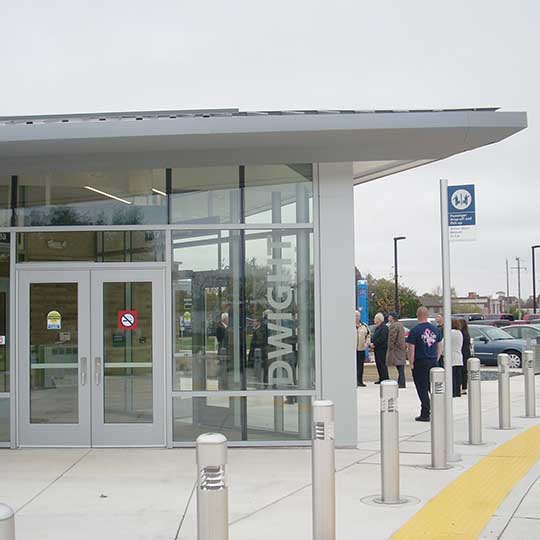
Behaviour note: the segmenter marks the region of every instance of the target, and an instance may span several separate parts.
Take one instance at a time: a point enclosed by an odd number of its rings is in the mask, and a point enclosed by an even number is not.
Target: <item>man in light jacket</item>
[[[407,347],[405,337],[405,330],[402,324],[398,319],[398,316],[396,312],[392,312],[388,314],[389,327],[388,346],[386,358],[386,363],[388,367],[395,366],[398,372],[398,382],[399,388],[406,388],[405,369],[407,354]]]

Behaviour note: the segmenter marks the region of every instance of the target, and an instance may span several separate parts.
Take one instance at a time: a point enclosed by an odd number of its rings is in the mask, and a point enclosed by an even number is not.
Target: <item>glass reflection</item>
[[[31,283],[30,288],[30,356],[28,360],[30,364],[30,422],[34,424],[64,424],[77,423],[79,416],[78,403],[79,399],[78,376],[78,283]]]
[[[175,328],[175,389],[192,391],[290,389],[312,389],[314,385],[313,267],[311,257],[311,231],[282,230],[264,231],[249,230],[245,231],[217,231],[210,235],[208,231],[174,232],[173,237]]]
[[[212,432],[223,433],[229,441],[249,440],[263,441],[309,440],[311,435],[310,411],[312,398],[304,396],[275,396],[264,394],[246,397],[230,397],[218,394],[210,397],[173,397],[173,441],[178,442],[193,442],[201,433]]]
[[[9,346],[9,304],[10,282],[10,233],[0,233],[0,392],[10,392],[10,369]]]
[[[25,174],[18,176],[17,211],[17,225],[22,226],[119,225],[158,224],[167,222],[167,199],[165,191],[165,169],[122,170],[55,173],[47,173],[36,175]]]
[[[10,398],[0,398],[0,442],[6,443],[10,441]]]
[[[157,262],[165,260],[165,235],[163,231],[149,231],[134,230],[130,231],[83,231],[37,232],[22,233],[18,234],[17,254],[18,262],[63,261],[120,262]]]

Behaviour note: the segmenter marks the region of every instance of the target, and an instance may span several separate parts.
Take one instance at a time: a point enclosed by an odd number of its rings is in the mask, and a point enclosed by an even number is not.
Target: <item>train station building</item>
[[[395,111],[249,111],[208,110],[0,117],[0,445],[10,447],[61,446],[190,446],[202,432],[219,431],[235,445],[307,445],[311,436],[311,401],[319,397],[336,403],[336,445],[357,446],[354,304],[355,287],[353,190],[356,185],[503,140],[526,127],[526,113],[486,109]]]

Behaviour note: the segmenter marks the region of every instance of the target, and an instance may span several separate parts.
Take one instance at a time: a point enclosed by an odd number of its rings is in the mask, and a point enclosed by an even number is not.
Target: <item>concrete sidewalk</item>
[[[195,501],[193,495],[196,475],[194,450],[124,449],[25,449],[13,451],[7,450],[0,452],[0,500],[17,510],[17,540],[93,540],[174,539],[180,525],[179,539],[188,540],[196,539]],[[430,461],[429,424],[414,422],[419,406],[414,386],[400,391],[401,478],[402,494],[414,497],[417,502],[400,506],[386,506],[367,504],[361,499],[378,494],[380,489],[379,444],[379,408],[378,387],[372,384],[358,390],[359,422],[359,443],[357,449],[337,451],[337,539],[386,540],[415,514],[427,501],[498,445],[514,437],[518,432],[538,423],[538,419],[523,419],[523,377],[512,377],[511,382],[515,431],[501,431],[494,429],[497,425],[497,382],[483,382],[484,438],[489,444],[478,447],[461,445],[456,448],[464,459],[451,470],[434,471],[424,468]],[[277,537],[307,540],[311,538],[311,472],[310,449],[232,449],[229,453],[229,464],[231,540],[273,540]],[[519,540],[539,537],[540,511],[539,504],[540,486],[533,474],[540,469],[536,465],[500,507],[481,538],[490,539]],[[456,442],[464,442],[467,437],[467,400],[465,396],[454,400]],[[537,388],[540,394],[540,378],[536,378]]]

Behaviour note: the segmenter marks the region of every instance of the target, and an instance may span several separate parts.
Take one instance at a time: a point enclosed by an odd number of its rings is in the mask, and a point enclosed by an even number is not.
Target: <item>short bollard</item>
[[[14,511],[7,505],[0,503],[0,540],[15,540],[15,520]]]
[[[499,430],[511,429],[510,391],[509,368],[509,355],[504,353],[498,355],[498,398],[499,420]]]
[[[446,405],[445,370],[442,368],[432,368],[430,371],[431,395],[431,452],[432,456],[431,469],[448,469],[446,445]]]
[[[400,504],[399,449],[399,416],[397,404],[398,394],[398,382],[391,380],[386,380],[381,382],[380,387],[380,404],[381,408],[380,412],[381,446],[381,495],[380,502],[386,504]]]
[[[312,506],[313,540],[335,540],[336,529],[335,524],[335,480],[334,405],[332,401],[314,401],[313,406],[313,430],[312,453]]]
[[[477,358],[468,358],[468,411],[469,445],[483,445],[482,436],[481,393],[481,381],[480,360]]]
[[[523,361],[522,359],[525,391],[525,416],[529,418],[536,418],[536,406],[535,383],[535,356],[534,351],[528,350],[523,352]]]
[[[226,481],[227,439],[222,434],[208,433],[200,435],[197,439],[197,459],[198,475],[197,498],[197,540],[228,540],[228,489]]]

